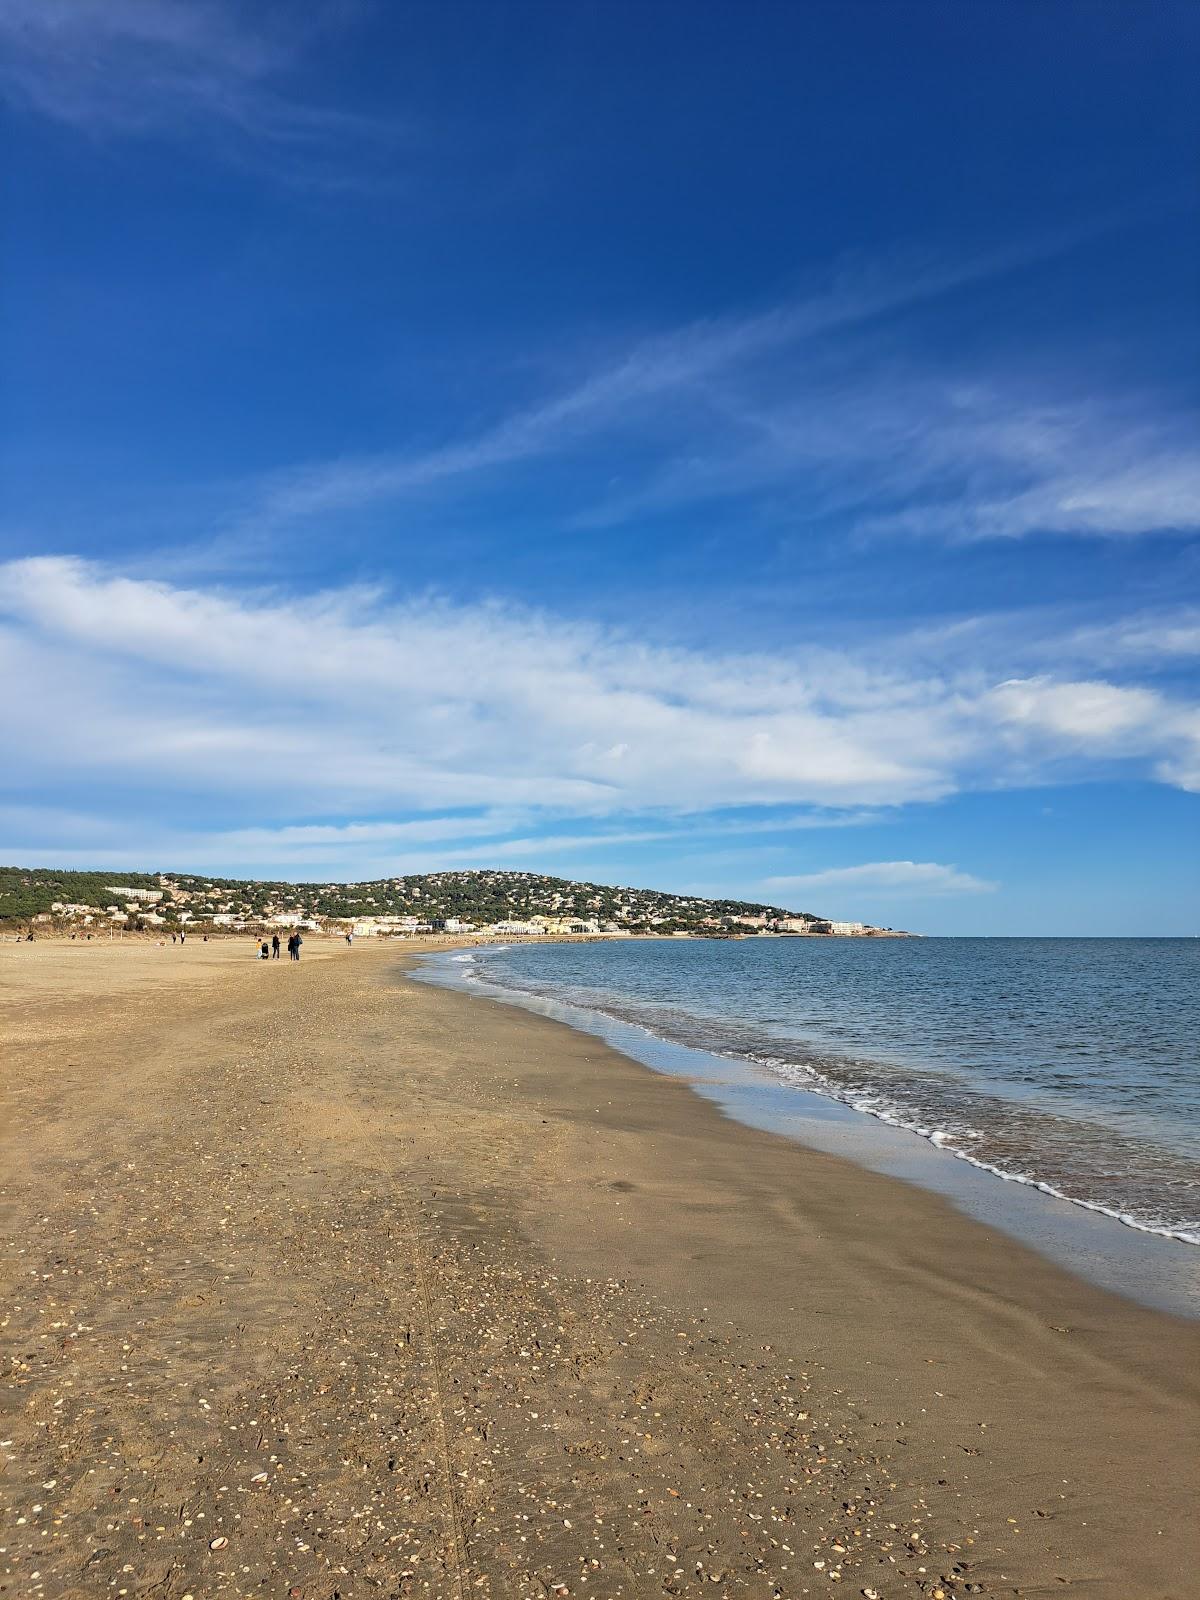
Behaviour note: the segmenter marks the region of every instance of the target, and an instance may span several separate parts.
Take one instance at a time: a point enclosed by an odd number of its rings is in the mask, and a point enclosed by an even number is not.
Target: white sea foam
[[[967,1114],[958,1126],[946,1126],[931,1107],[922,1108],[919,1082],[906,1083],[913,1103],[906,1106],[879,1086],[842,1082],[813,1063],[787,1059],[753,1048],[749,1040],[719,1039],[719,1030],[706,1028],[699,1018],[685,1014],[648,1021],[643,1007],[605,1004],[598,995],[574,995],[561,989],[542,990],[504,981],[485,961],[476,966],[471,955],[471,969],[460,974],[465,979],[488,982],[498,993],[515,1000],[542,998],[611,1019],[650,1038],[703,1049],[726,1060],[760,1066],[784,1082],[816,1094],[884,1124],[923,1139],[939,1151],[1003,1181],[1031,1188],[1049,1197],[1107,1217],[1137,1232],[1200,1247],[1200,1230],[1185,1216],[1170,1221],[1157,1214],[1151,1196],[1143,1206],[1123,1196],[1123,1203],[1110,1205],[1075,1191],[1071,1178],[1053,1171],[1053,1178],[1038,1174],[1057,1165],[1050,1146],[1035,1154],[1039,1137],[1036,1132],[1019,1162],[994,1158],[995,1128],[991,1117],[984,1116],[979,1126],[972,1124],[969,1103],[960,1108]],[[848,1075],[876,1074],[879,1066],[849,1058],[843,1063]],[[1010,1141],[1014,1130],[1006,1125],[1003,1132]],[[490,957],[503,947],[491,947],[485,954]]]
[[[970,1129],[950,1130],[933,1127],[882,1102],[856,1092],[845,1090],[814,1068],[767,1057],[746,1057],[790,1080],[801,1079],[797,1086],[819,1094],[888,1125],[914,1134],[928,1141],[941,1151],[1005,1181],[1033,1188],[1051,1197],[1108,1217],[1140,1232],[1200,1246],[1200,1232],[1178,1227],[1078,1196],[1029,1172],[1011,1170],[975,1155],[961,1146],[965,1140],[985,1137],[979,1131]]]

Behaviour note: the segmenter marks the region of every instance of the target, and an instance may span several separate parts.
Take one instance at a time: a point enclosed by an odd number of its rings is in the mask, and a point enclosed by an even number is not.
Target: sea
[[[1186,1315],[1200,1315],[1200,939],[780,938],[734,940],[633,939],[484,946],[430,956],[421,977],[517,1003],[590,1031],[658,1070],[683,1074],[731,1115],[941,1191],[967,1210],[1115,1290]]]

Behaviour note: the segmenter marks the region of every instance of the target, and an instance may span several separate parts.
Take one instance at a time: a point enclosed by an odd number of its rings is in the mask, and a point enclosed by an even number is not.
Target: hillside
[[[358,923],[363,932],[404,932],[416,925],[466,924],[479,929],[537,920],[537,931],[565,931],[568,923],[587,924],[581,931],[672,933],[771,930],[798,932],[867,932],[861,925],[830,924],[810,913],[754,902],[686,896],[660,891],[580,882],[528,872],[480,870],[407,875],[359,883],[304,883],[216,878],[184,873],[77,872],[54,868],[0,867],[0,922],[22,924],[47,921],[93,925],[253,927],[273,922],[297,921],[346,927]]]

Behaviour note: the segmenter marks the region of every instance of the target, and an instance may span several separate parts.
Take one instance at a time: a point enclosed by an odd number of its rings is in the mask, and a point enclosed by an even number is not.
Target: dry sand
[[[0,945],[6,1305],[0,1594],[6,1596],[275,1596],[319,1600],[401,1596],[864,1596],[1054,1594],[1188,1600],[1200,1593],[1196,1523],[1197,1329],[1095,1291],[923,1192],[727,1121],[708,1101],[571,1031],[516,1010],[402,980],[394,950],[306,943],[302,963],[254,961],[249,941],[205,944]]]

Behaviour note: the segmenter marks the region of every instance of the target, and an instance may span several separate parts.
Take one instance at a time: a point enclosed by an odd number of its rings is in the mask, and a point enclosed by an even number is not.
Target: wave
[[[800,1086],[884,1123],[924,1138],[938,1149],[1004,1181],[1031,1187],[1049,1196],[1110,1218],[1140,1232],[1200,1247],[1200,1229],[1146,1217],[1072,1193],[1047,1179],[1030,1172],[1010,1169],[961,1147],[964,1131],[932,1127],[915,1118],[903,1115],[891,1107],[848,1093],[813,1068],[779,1060],[735,1055],[716,1050],[724,1059],[753,1061],[776,1072],[783,1077],[800,1072],[806,1074],[806,1081]],[[965,1136],[984,1139],[987,1135],[977,1130],[967,1130]]]
[[[637,1028],[649,1036],[769,1071],[776,1078],[923,1139],[942,1152],[1004,1181],[1029,1187],[1055,1199],[1107,1217],[1137,1232],[1200,1247],[1200,1219],[1190,1215],[1190,1202],[1200,1196],[1200,1181],[1183,1161],[1146,1140],[1096,1123],[979,1092],[961,1077],[912,1065],[862,1060],[788,1040],[789,1055],[778,1054],[779,1043],[732,1019],[703,1018],[673,1006],[630,1005],[593,991],[535,984],[488,960],[462,976],[485,981],[513,999],[526,995],[570,1005]],[[1165,1193],[1181,1195],[1179,1206],[1164,1204]],[[1114,1191],[1101,1197],[1097,1191],[1108,1186]]]

